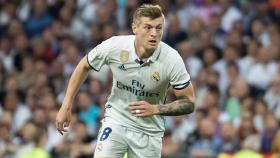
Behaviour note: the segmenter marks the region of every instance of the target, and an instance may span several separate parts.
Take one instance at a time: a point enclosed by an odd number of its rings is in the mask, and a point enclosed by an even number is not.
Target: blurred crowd
[[[160,5],[165,13],[166,23],[164,30],[163,41],[178,50],[185,62],[186,66],[196,90],[197,102],[196,112],[188,116],[166,117],[166,132],[164,137],[162,154],[162,158],[230,158],[234,156],[240,158],[244,157],[249,158],[276,157],[280,155],[280,44],[280,0],[149,0],[0,0],[0,158],[93,158],[97,135],[104,110],[104,104],[110,92],[112,81],[111,71],[105,65],[100,72],[91,71],[89,77],[82,86],[73,106],[72,122],[68,132],[62,136],[56,131],[55,124],[56,113],[61,105],[68,80],[79,60],[98,44],[111,36],[131,34],[131,16],[137,7],[143,3],[156,3]],[[167,98],[169,102],[175,99],[171,90]]]

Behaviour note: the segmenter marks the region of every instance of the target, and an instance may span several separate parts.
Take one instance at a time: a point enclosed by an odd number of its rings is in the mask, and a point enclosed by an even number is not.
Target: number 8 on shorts
[[[109,127],[106,127],[103,131],[100,137],[100,141],[102,141],[106,140],[109,136],[109,135],[112,131],[113,130]]]

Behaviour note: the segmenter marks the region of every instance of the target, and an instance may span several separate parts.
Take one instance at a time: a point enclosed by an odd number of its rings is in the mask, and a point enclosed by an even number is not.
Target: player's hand
[[[129,103],[129,108],[131,112],[134,116],[141,117],[145,117],[150,116],[156,114],[157,108],[157,106],[149,103],[145,101],[137,101]]]
[[[62,106],[57,114],[56,119],[56,127],[58,131],[59,131],[62,136],[63,134],[63,132],[67,132],[67,129],[65,128],[69,127],[69,126],[71,119],[71,108],[70,110],[65,108]]]

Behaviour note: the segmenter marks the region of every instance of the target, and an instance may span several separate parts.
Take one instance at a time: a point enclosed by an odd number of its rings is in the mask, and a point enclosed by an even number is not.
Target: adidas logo
[[[126,67],[125,69],[124,64],[123,64],[118,67],[118,68],[122,70],[126,71]]]

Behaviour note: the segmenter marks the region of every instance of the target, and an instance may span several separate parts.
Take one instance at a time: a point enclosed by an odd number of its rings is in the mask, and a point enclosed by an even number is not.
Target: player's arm
[[[193,112],[195,107],[195,99],[194,90],[192,85],[191,82],[188,86],[182,89],[178,90],[174,89],[174,93],[177,99],[174,101],[170,103],[162,105],[156,105],[155,111],[154,113],[159,115],[170,116],[176,116],[181,115],[188,114]]]
[[[77,93],[79,88],[81,85],[85,80],[87,78],[90,67],[87,61],[87,56],[86,56],[82,58],[79,63],[76,67],[70,78],[66,92],[62,105],[56,117],[56,127],[58,131],[62,134],[64,133],[62,132],[66,132],[65,127],[69,126],[70,121],[71,117],[71,111],[74,98]]]
[[[87,56],[86,56],[82,58],[76,67],[70,78],[66,92],[66,94],[63,103],[62,108],[66,107],[65,108],[69,109],[71,108],[70,103],[72,103],[77,92],[82,83],[83,83],[88,76],[88,73],[90,69],[90,67],[87,61]]]
[[[95,69],[93,70],[99,71],[104,64],[107,64],[108,54],[113,51],[111,50],[116,48],[115,47],[114,42],[115,37],[113,37],[104,41],[91,50],[78,64],[70,78],[66,92],[65,98],[59,111],[56,118],[56,126],[58,130],[62,135],[64,131],[65,132],[66,132],[65,127],[69,126],[71,117],[71,111],[74,98],[77,93],[79,88],[83,82],[84,82],[88,75],[90,69]]]
[[[174,116],[182,115],[191,113],[194,111],[195,105],[195,98],[193,86],[190,82],[189,85],[182,89],[174,89],[174,92],[177,98],[175,101],[170,103],[161,105],[155,104],[151,104],[145,101],[140,101],[130,102],[129,107],[132,113],[136,116],[141,117],[145,117],[153,115]]]

